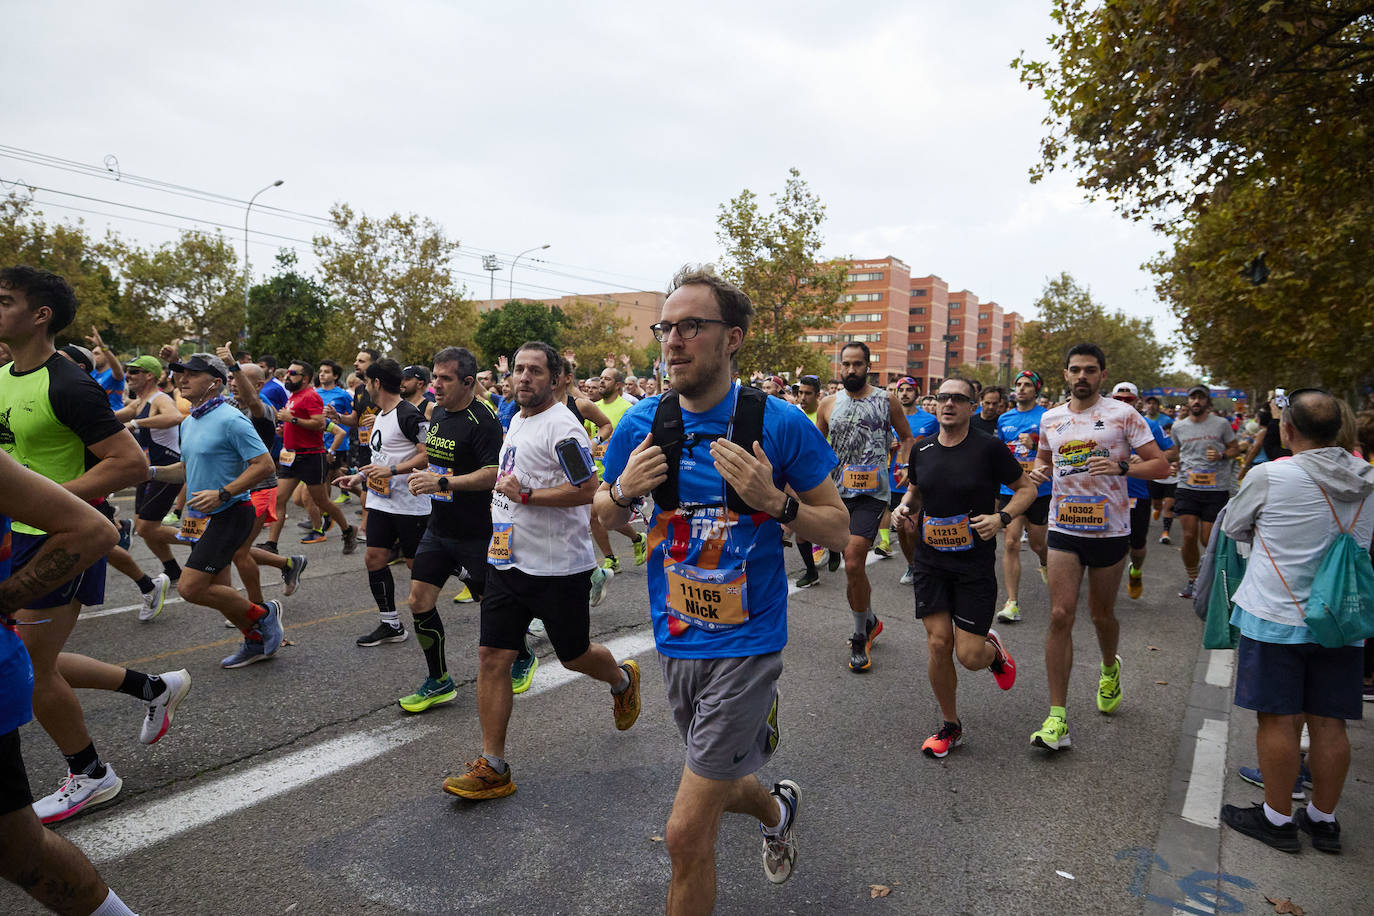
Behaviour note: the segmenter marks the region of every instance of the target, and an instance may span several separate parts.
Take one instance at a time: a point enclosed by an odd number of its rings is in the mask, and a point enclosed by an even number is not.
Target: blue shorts
[[[1314,643],[1282,644],[1261,642],[1242,635],[1237,648],[1237,671],[1235,705],[1262,713],[1284,715],[1305,714],[1356,721],[1362,718],[1362,686],[1364,649],[1360,646],[1326,648]]]
[[[106,558],[102,556],[75,578],[44,596],[26,603],[26,609],[35,610],[66,606],[75,601],[84,606],[98,606],[104,602],[106,567]],[[14,531],[12,535],[12,547],[11,568],[16,569],[29,561],[41,548],[47,539],[47,535],[32,535]]]

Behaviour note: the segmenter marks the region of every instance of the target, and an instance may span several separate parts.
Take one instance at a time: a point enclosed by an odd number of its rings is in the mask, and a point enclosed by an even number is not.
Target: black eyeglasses
[[[131,375],[140,374],[144,372],[144,370],[135,368],[126,368],[125,373],[127,375]]]
[[[942,404],[951,402],[957,404],[966,404],[971,403],[971,399],[968,395],[950,392],[950,393],[941,392],[933,396],[937,402]]]
[[[672,332],[676,328],[681,338],[687,340],[696,337],[704,324],[720,324],[730,327],[730,323],[722,320],[696,317],[689,317],[676,322],[661,321],[649,327],[657,341],[663,342]]]

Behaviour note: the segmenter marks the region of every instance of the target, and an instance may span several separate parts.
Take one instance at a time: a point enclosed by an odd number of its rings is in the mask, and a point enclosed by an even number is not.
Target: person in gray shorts
[[[1178,462],[1178,480],[1173,514],[1180,519],[1184,537],[1180,550],[1188,581],[1178,595],[1182,598],[1192,599],[1202,552],[1209,542],[1212,528],[1218,514],[1229,498],[1234,458],[1240,454],[1240,443],[1227,420],[1213,413],[1210,389],[1198,384],[1189,389],[1186,415],[1173,424],[1170,432],[1176,446],[1169,454],[1170,459]]]
[[[755,774],[770,758],[778,744],[778,683],[786,637],[787,583],[780,526],[785,523],[800,538],[831,549],[842,549],[848,541],[847,513],[828,474],[837,462],[833,451],[805,414],[778,398],[759,398],[731,381],[731,358],[741,345],[754,309],[743,292],[702,269],[680,273],[653,329],[669,365],[672,393],[645,398],[625,413],[608,444],[595,510],[607,530],[626,524],[636,500],[654,494],[647,572],[650,610],[669,702],[686,747],[686,760],[665,834],[673,869],[667,904],[668,914],[709,913],[715,904],[715,850],[721,815],[728,811],[756,817],[763,831],[763,865],[770,882],[780,883],[790,878],[798,855],[794,834],[800,790],[795,781],[779,780],[770,792]],[[660,442],[649,432],[665,399],[670,411],[676,398],[682,419],[680,440]],[[687,442],[694,443],[693,461],[681,461]]]

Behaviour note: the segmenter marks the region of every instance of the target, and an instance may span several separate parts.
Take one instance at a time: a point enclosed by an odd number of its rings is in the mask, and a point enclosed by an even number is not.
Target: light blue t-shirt
[[[916,412],[906,416],[913,438],[918,439],[937,433],[939,428],[938,419],[932,414],[918,408]],[[904,494],[907,490],[907,483],[898,484],[895,475],[897,460],[899,453],[894,451],[889,462],[889,484],[893,493]]]
[[[336,386],[328,389],[316,387],[316,390],[326,407],[333,406],[338,413],[345,415],[353,411],[353,398],[352,393]],[[324,436],[324,447],[328,450],[332,450],[334,442],[334,435],[326,429]]]
[[[651,615],[658,651],[673,658],[726,658],[758,655],[782,650],[787,640],[787,583],[779,522],[764,513],[725,520],[724,484],[708,452],[713,438],[726,436],[738,389],[737,384],[721,403],[701,414],[683,410],[684,435],[679,474],[679,509],[664,513],[655,506],[649,529],[648,589]],[[773,467],[773,484],[801,493],[820,485],[838,462],[833,450],[804,413],[779,398],[766,399],[762,448]],[[677,586],[685,591],[727,589],[745,559],[747,619],[737,623],[713,623],[669,608],[667,567],[687,565],[695,568],[674,573]],[[625,468],[630,452],[648,435],[660,397],[652,395],[629,409],[616,427],[604,457],[604,481],[613,484]],[[726,582],[718,584],[691,579],[698,569],[710,576],[724,570]]]
[[[227,402],[219,405],[200,418],[191,415],[182,422],[182,458],[186,467],[186,487],[188,495],[205,490],[219,490],[240,476],[251,459],[268,452],[248,417]],[[235,503],[249,498],[248,493],[241,493],[209,514],[214,514]]]
[[[1037,459],[1039,447],[1039,433],[1040,421],[1046,410],[1043,406],[1036,405],[1024,411],[1014,407],[1002,413],[998,418],[997,433],[1000,439],[1007,444],[1014,458],[1025,468]],[[1050,495],[1052,490],[1052,482],[1047,481],[1037,486],[1037,498]],[[999,491],[1004,495],[1011,495],[1013,490],[1003,485]]]
[[[1162,427],[1157,421],[1142,415],[1154,436],[1155,442],[1164,452],[1173,447],[1173,442],[1164,432]],[[1149,497],[1148,481],[1133,477],[1127,477],[1128,497],[1136,499]]]

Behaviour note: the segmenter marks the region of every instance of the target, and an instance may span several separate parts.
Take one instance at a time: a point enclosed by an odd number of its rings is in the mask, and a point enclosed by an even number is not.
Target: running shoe
[[[608,556],[603,560],[602,567],[603,569],[613,573],[617,573],[621,571],[620,562],[617,556]]]
[[[872,551],[882,559],[886,559],[891,558],[893,554],[889,547],[885,547],[881,545],[875,545]]]
[[[312,530],[302,537],[299,543],[304,545],[309,544],[316,544],[326,542],[327,538],[323,531],[317,530]]]
[[[618,694],[612,693],[615,726],[619,730],[628,730],[636,721],[640,712],[640,670],[638,664],[632,659],[627,659],[619,665],[629,676],[629,684],[625,690]]]
[[[1180,591],[1179,596],[1180,598],[1192,600],[1195,596],[1195,581],[1190,579]]]
[[[314,531],[314,526],[309,520],[305,520],[296,523],[296,527],[305,531]]]
[[[819,573],[810,571],[802,573],[804,574],[796,580],[795,585],[798,589],[804,589],[809,588],[815,585],[819,582]]]
[[[1105,666],[1100,666],[1099,688],[1097,695],[1097,707],[1101,713],[1110,714],[1115,711],[1122,701],[1121,676],[1122,663],[1119,654],[1115,659],[1115,671],[1109,674]]]
[[[1291,792],[1291,799],[1299,801],[1304,801],[1306,797],[1304,790],[1305,786],[1310,787],[1312,783],[1311,774],[1305,762],[1300,765],[1300,771]],[[1238,775],[1244,781],[1262,789],[1264,788],[1264,782],[1261,770],[1257,767],[1247,767],[1243,766],[1238,768]]]
[[[111,801],[122,789],[122,779],[117,776],[112,766],[106,763],[104,776],[98,779],[90,775],[69,773],[61,782],[57,791],[33,803],[34,812],[44,824],[56,823],[78,815],[89,809]]]
[[[464,584],[458,593],[453,597],[453,602],[457,604],[471,603],[475,600],[468,586]]]
[[[1249,808],[1242,808],[1232,805],[1223,805],[1221,812],[1221,820],[1236,831],[1251,837],[1285,853],[1295,854],[1300,852],[1301,848],[1297,823],[1291,822],[1282,826],[1274,826],[1266,815],[1262,804],[1256,804]]]
[[[403,626],[397,628],[382,620],[374,630],[357,638],[356,645],[360,647],[373,647],[386,643],[397,643],[404,642],[409,636],[408,630]]]
[[[333,519],[329,514],[325,513],[323,517],[323,522],[319,530],[322,532],[327,533],[334,525]]]
[[[283,588],[283,596],[291,596],[298,586],[302,575],[308,563],[308,558],[303,555],[294,555],[289,557],[286,568],[282,570]]]
[[[138,613],[138,619],[142,622],[147,622],[153,620],[162,612],[170,584],[170,578],[164,573],[152,578],[153,589],[142,596],[142,605]]]
[[[937,759],[944,758],[954,748],[960,745],[962,741],[962,730],[961,723],[955,722],[944,722],[938,731],[924,741],[921,747],[922,753],[929,757]]]
[[[800,788],[793,780],[783,780],[775,784],[770,794],[781,801],[787,812],[787,823],[777,835],[770,835],[764,831],[762,856],[765,873],[772,884],[782,884],[790,878],[794,870],[798,852],[794,830],[798,811]]]
[[[1018,603],[1009,599],[994,617],[999,622],[1017,622],[1021,620],[1021,614]]]
[[[1139,599],[1143,593],[1143,570],[1139,569],[1131,563],[1128,568],[1128,579],[1127,586],[1128,596],[1132,599]]]
[[[883,629],[882,622],[875,616],[865,636],[854,635],[850,638],[851,654],[849,664],[850,670],[857,673],[868,670],[871,665],[871,649],[876,639]]]
[[[1171,543],[1169,533],[1166,531],[1161,534],[1158,543],[1162,545],[1170,545]]]
[[[992,645],[995,651],[995,656],[989,668],[994,675],[997,685],[1004,691],[1012,688],[1016,679],[1016,664],[1004,645],[995,629],[989,629],[986,639],[988,643]]]
[[[648,554],[648,549],[647,536],[642,534],[633,546],[634,554],[634,561],[636,566],[641,566],[647,564]]]
[[[842,554],[834,550],[830,551],[827,563],[827,567],[830,572],[834,572],[839,569],[842,561]]]
[[[440,680],[428,677],[415,693],[398,699],[398,703],[403,710],[412,713],[420,713],[436,705],[449,702],[456,698],[456,687],[450,676]]]
[[[1041,564],[1038,568],[1039,574],[1044,584],[1048,585],[1047,565]]]
[[[245,639],[239,648],[232,654],[222,659],[221,664],[222,668],[231,669],[240,668],[264,660],[269,657],[265,654],[262,642]]]
[[[186,669],[162,673],[160,677],[166,688],[161,695],[147,704],[147,711],[140,731],[140,742],[146,745],[154,744],[164,736],[172,724],[176,710],[189,691],[191,684],[191,677]]]
[[[482,755],[467,765],[467,770],[463,775],[456,777],[449,777],[444,780],[443,789],[447,793],[471,800],[484,800],[509,796],[517,790],[513,781],[511,769],[508,765],[504,773],[497,773]]]
[[[908,566],[899,580],[899,584],[904,586],[913,584],[914,579],[912,567]]]
[[[178,512],[174,511],[170,511],[162,518],[162,524],[175,527],[180,525],[180,516]]]
[[[1338,821],[1312,821],[1305,806],[1298,808],[1294,815],[1294,821],[1300,830],[1308,834],[1314,848],[1325,853],[1336,854],[1341,853],[1340,827]]]
[[[268,613],[257,621],[254,628],[262,640],[264,655],[271,656],[279,649],[284,639],[284,628],[282,622],[282,604],[276,600],[267,600],[264,605]]]
[[[346,556],[351,555],[355,552],[359,537],[356,526],[349,526],[342,531],[342,539],[343,545],[342,554]]]
[[[350,502],[351,498],[350,494],[345,491],[333,498],[332,502],[337,505],[344,505]]]
[[[592,572],[590,581],[589,600],[590,607],[598,607],[604,598],[606,584],[611,577],[606,568],[602,567],[595,567]]]
[[[118,546],[123,549],[127,550],[131,548],[133,524],[131,520],[125,519],[121,519],[118,523],[119,533]]]
[[[254,545],[255,548],[263,550],[274,555],[278,555],[278,546],[276,542],[270,541],[263,541]]]
[[[1071,741],[1066,720],[1054,715],[1049,715],[1046,719],[1039,730],[1033,733],[1031,737],[1031,743],[1036,746],[1056,751],[1071,747]]]
[[[538,657],[528,651],[525,658],[517,657],[512,666],[512,694],[521,694],[529,690],[536,670],[539,664]]]

